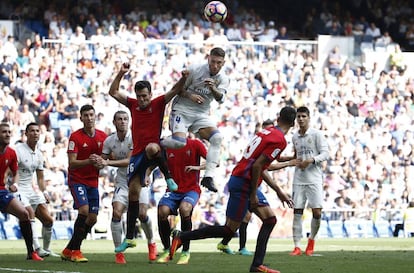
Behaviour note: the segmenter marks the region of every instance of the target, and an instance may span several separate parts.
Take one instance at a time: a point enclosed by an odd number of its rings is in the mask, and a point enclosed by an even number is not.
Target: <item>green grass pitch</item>
[[[0,272],[65,273],[99,273],[103,272],[118,273],[132,272],[137,273],[181,273],[186,272],[193,273],[214,272],[225,273],[248,272],[252,257],[222,254],[215,249],[219,239],[210,239],[191,242],[191,259],[188,265],[176,265],[180,250],[179,250],[174,260],[167,264],[149,264],[147,257],[146,241],[139,239],[137,248],[127,249],[125,254],[128,263],[124,265],[114,264],[113,242],[108,240],[88,240],[83,242],[82,249],[85,256],[89,259],[89,263],[79,264],[62,261],[58,258],[49,257],[42,262],[25,261],[24,241],[20,240],[8,241],[0,240]],[[291,239],[278,239],[272,238],[269,242],[265,262],[269,267],[279,270],[283,273],[371,273],[414,272],[414,238],[381,238],[359,239],[321,239],[316,241],[315,256],[311,257],[304,256],[292,257],[287,254],[293,249]],[[56,252],[60,252],[68,241],[52,241],[52,249]],[[255,241],[249,239],[247,248],[254,251]],[[236,237],[230,244],[233,249],[237,249],[238,241]],[[159,252],[162,244],[158,243]],[[303,239],[303,245],[307,242]]]

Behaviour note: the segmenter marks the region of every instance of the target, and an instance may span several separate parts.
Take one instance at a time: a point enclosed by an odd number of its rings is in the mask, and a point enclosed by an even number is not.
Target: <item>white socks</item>
[[[147,218],[145,222],[141,221],[141,226],[146,236],[148,243],[149,244],[154,242],[153,236],[152,223],[151,219],[147,215]]]
[[[293,239],[295,247],[300,247],[300,241],[302,237],[302,214],[294,214],[293,223]]]
[[[43,249],[48,251],[50,250],[50,246],[52,234],[52,226],[48,227],[43,226],[42,229],[43,247]]]
[[[321,220],[322,219],[318,219],[312,218],[311,223],[311,230],[309,238],[313,240],[314,240],[318,232],[320,226]]]
[[[112,220],[111,223],[111,229],[114,246],[117,247],[122,243],[122,235],[123,231],[122,228],[122,224],[121,220]]]
[[[30,219],[31,225],[33,236],[33,245],[35,251],[37,249],[40,248],[39,237],[36,226],[36,220],[34,219]]]

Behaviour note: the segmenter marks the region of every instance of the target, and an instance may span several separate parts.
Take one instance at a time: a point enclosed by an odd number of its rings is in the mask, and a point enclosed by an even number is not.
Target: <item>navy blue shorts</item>
[[[7,207],[9,204],[14,198],[13,194],[11,193],[7,190],[0,190],[0,211],[2,212],[6,212]]]
[[[166,192],[160,200],[158,204],[158,206],[168,206],[170,209],[173,215],[178,215],[178,209],[180,205],[181,202],[185,202],[189,203],[194,207],[197,203],[199,199],[199,195],[196,191],[191,191],[186,193]]]
[[[226,211],[226,216],[231,219],[241,223],[246,214],[249,209],[250,203],[250,181],[239,177],[231,176],[228,183],[228,187],[230,195],[229,198]],[[269,206],[269,204],[263,193],[257,188],[258,205],[263,207],[264,206]]]
[[[148,167],[155,165],[155,161],[153,160],[148,160],[148,159],[145,155],[145,151],[143,152],[133,156],[131,156],[129,165],[128,166],[127,170],[128,180],[128,185],[131,179],[131,178],[138,174],[139,178],[140,176],[141,186],[146,186],[145,183],[145,174]]]
[[[99,208],[99,193],[98,188],[94,187],[90,187],[82,184],[75,184],[70,186],[71,193],[73,197],[74,201],[74,202],[73,206],[75,210],[85,205],[89,205],[89,212],[91,213],[98,214]]]

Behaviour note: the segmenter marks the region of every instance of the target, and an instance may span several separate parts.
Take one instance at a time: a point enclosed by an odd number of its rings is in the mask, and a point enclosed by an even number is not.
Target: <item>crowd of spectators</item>
[[[304,106],[311,108],[313,125],[324,131],[329,143],[331,156],[325,167],[325,209],[345,209],[351,212],[328,214],[332,219],[371,218],[370,210],[374,201],[381,210],[381,218],[390,219],[387,209],[401,210],[414,198],[413,121],[414,77],[405,73],[405,67],[390,66],[385,69],[359,67],[352,70],[349,64],[337,65],[334,70],[329,64],[319,71],[315,53],[298,48],[288,49],[281,46],[230,45],[227,41],[272,41],[289,38],[284,25],[276,29],[275,21],[265,22],[251,10],[233,16],[233,24],[224,31],[219,25],[209,23],[190,11],[185,14],[155,13],[151,16],[138,8],[124,15],[109,14],[99,17],[80,5],[75,18],[84,18],[74,26],[52,3],[43,14],[48,27],[49,38],[58,40],[46,43],[38,33],[20,43],[10,36],[0,42],[0,120],[12,124],[14,143],[23,140],[25,124],[35,120],[41,124],[42,138],[40,144],[46,160],[46,179],[52,207],[58,219],[70,219],[71,196],[66,185],[67,159],[66,150],[69,133],[80,127],[79,106],[88,103],[93,104],[97,112],[97,127],[109,133],[114,131],[111,121],[114,112],[123,107],[108,96],[109,83],[123,61],[131,62],[131,71],[121,83],[120,88],[133,96],[133,87],[136,80],[147,79],[153,84],[154,96],[162,94],[176,82],[183,67],[204,61],[211,45],[219,45],[226,49],[227,61],[223,69],[232,81],[224,103],[215,105],[212,112],[224,137],[216,181],[220,189],[218,194],[203,193],[202,200],[206,207],[213,201],[219,209],[225,208],[226,183],[234,165],[240,157],[249,139],[265,120],[274,120],[279,109],[285,105]],[[101,176],[102,204],[110,209],[110,200],[113,187],[114,169],[104,169]],[[287,192],[291,192],[293,169],[289,168],[272,173]],[[275,194],[264,186],[264,191],[275,209],[280,207]],[[161,183],[153,183],[154,206],[164,188]],[[164,122],[163,136],[169,135],[167,115]],[[319,15],[329,21],[336,21],[325,11]],[[157,43],[160,38],[174,41]],[[285,153],[293,153],[290,144]]]

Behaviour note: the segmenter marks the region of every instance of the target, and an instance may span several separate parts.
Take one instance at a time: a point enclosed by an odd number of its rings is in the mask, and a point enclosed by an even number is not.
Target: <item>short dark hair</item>
[[[140,80],[142,81],[137,81],[134,88],[135,91],[138,91],[143,89],[146,88],[148,89],[149,93],[151,93],[151,86],[150,82],[145,80]]]
[[[289,125],[293,126],[296,118],[296,111],[293,107],[287,106],[285,107],[283,107],[280,111],[279,117],[279,121],[285,124],[289,124]]]
[[[6,122],[0,122],[0,127],[10,127],[10,124]]]
[[[268,120],[263,121],[262,126],[262,128],[266,127],[270,125],[274,125],[274,121],[270,119],[266,119]]]
[[[310,111],[307,107],[303,106],[302,106],[298,108],[297,111],[299,113],[304,113],[308,115],[309,117],[310,115]]]
[[[123,110],[119,110],[115,112],[113,118],[114,122],[116,119],[117,115],[125,114],[129,114],[125,111]]]
[[[80,114],[82,115],[82,113],[87,111],[92,110],[95,112],[95,110],[93,106],[89,104],[85,104],[87,105],[83,105],[80,110]]]
[[[32,126],[39,126],[39,124],[35,122],[29,122],[31,123],[27,124],[25,131],[28,132],[31,125]]]
[[[225,55],[225,52],[222,48],[218,47],[213,48],[210,52],[210,55],[214,56],[223,57],[224,59]]]

